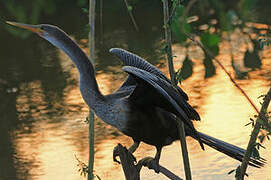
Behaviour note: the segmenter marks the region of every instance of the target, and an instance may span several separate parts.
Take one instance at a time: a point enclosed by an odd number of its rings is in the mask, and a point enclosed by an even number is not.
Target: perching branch
[[[132,154],[128,151],[126,147],[125,147],[120,144],[119,144],[114,148],[113,153],[113,159],[116,163],[117,162],[122,165],[122,168],[124,172],[125,178],[127,180],[140,180],[140,171],[142,167],[143,166],[139,167],[138,166],[134,164],[135,159],[134,158]],[[116,156],[119,156],[120,160],[120,162],[116,160]]]
[[[168,0],[162,0],[163,4],[164,22],[165,33],[166,45],[166,50],[168,62],[169,70],[172,84],[175,86],[177,85],[175,72],[173,64],[172,46],[171,37],[171,30],[168,23],[170,19],[169,19]],[[183,161],[184,165],[185,175],[187,180],[191,180],[192,179],[190,167],[188,154],[186,142],[184,126],[183,122],[179,122],[177,127],[179,132],[181,145],[182,149]]]
[[[89,118],[89,154],[88,173],[88,180],[92,180],[94,177],[93,173],[94,161],[94,114],[90,109]],[[89,36],[90,54],[89,58],[92,64],[94,64],[94,42],[95,22],[95,5],[96,1],[94,0],[90,0],[89,3],[89,27],[90,25]]]
[[[264,119],[268,119],[266,115],[267,109],[269,105],[271,98],[271,88],[270,88],[267,94],[264,98],[264,102],[263,103],[259,114],[257,118],[256,123],[252,132],[251,135],[247,148],[244,158],[243,158],[240,170],[240,178],[243,179],[246,172],[247,166],[252,153],[252,151],[256,142],[256,140],[260,131],[260,128],[262,124],[260,123],[261,119],[263,121],[267,121]]]
[[[167,177],[172,180],[182,180],[182,179],[164,167],[160,165],[159,166],[160,173],[164,174]],[[153,158],[151,157],[146,157],[142,159],[138,162],[139,167],[140,166],[142,166],[142,165],[149,168],[149,169],[153,169],[154,170],[152,163],[154,164],[155,162]]]
[[[126,180],[140,180],[140,171],[142,168],[142,166],[149,167],[147,168],[152,169],[150,161],[147,161],[152,158],[144,158],[140,160],[137,164],[133,163],[135,162],[135,159],[131,153],[125,147],[120,144],[119,144],[114,148],[113,155],[113,160],[121,164],[125,175]],[[167,177],[172,180],[182,180],[181,178],[177,176],[173,173],[164,167],[159,165],[160,173],[164,174]],[[119,162],[115,159],[118,155],[120,159],[120,162]]]

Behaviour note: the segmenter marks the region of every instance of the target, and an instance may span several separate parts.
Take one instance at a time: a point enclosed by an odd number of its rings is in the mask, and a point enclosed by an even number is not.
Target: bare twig
[[[88,180],[92,180],[94,177],[93,173],[94,161],[94,114],[90,109],[89,118],[89,155],[88,174]],[[95,22],[95,5],[96,1],[94,0],[90,0],[89,3],[89,24],[90,28],[89,37],[90,50],[90,54],[89,58],[92,64],[94,64],[94,42]]]
[[[171,80],[172,84],[175,86],[177,85],[175,72],[173,64],[172,47],[171,49],[172,44],[171,39],[171,30],[168,23],[169,21],[169,15],[168,4],[168,0],[162,0],[163,4],[164,20],[165,35],[166,43],[166,48],[168,63]],[[185,135],[184,126],[183,122],[179,122],[177,127],[179,132],[181,145],[182,149],[183,161],[184,165],[185,175],[187,180],[191,180],[192,179],[189,161],[188,153],[187,148]]]
[[[244,158],[243,158],[240,170],[241,179],[243,179],[246,172],[247,166],[252,153],[253,148],[255,144],[257,138],[260,131],[260,129],[261,125],[260,120],[266,121],[263,119],[267,119],[266,115],[267,109],[269,105],[271,98],[271,88],[270,88],[266,96],[265,95],[264,101],[262,105],[261,110],[258,117],[256,121],[256,123],[252,132],[251,135],[247,148]]]
[[[74,155],[78,163],[77,165],[79,168],[79,170],[77,170],[81,173],[79,174],[82,175],[86,176],[86,174],[87,174],[89,170],[88,171],[88,167],[85,163],[78,159],[76,155]]]
[[[138,30],[139,32],[139,29],[136,22],[131,10],[130,11],[129,5],[127,1],[128,0],[124,0],[126,6],[130,17],[137,32]]]

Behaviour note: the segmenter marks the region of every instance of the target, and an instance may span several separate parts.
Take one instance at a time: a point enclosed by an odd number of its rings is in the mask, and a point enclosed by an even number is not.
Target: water
[[[37,36],[31,34],[27,39],[22,39],[9,33],[5,24],[1,23],[0,45],[1,49],[0,58],[0,160],[0,180],[33,179],[61,179],[74,180],[85,179],[78,171],[76,156],[80,161],[87,162],[88,158],[88,126],[84,121],[88,113],[88,109],[82,99],[77,86],[78,77],[77,70],[65,54]],[[100,29],[99,18],[97,14],[97,27],[95,63],[99,85],[103,93],[107,94],[118,88],[125,76],[118,61],[107,52],[110,47],[121,47],[132,51],[146,58],[167,73],[167,68],[159,50],[163,33],[162,26],[162,13],[160,1],[154,3],[149,2],[139,3],[135,16],[138,21],[140,32],[135,31],[122,2],[116,3],[104,2],[103,19],[103,29]],[[184,81],[182,87],[189,95],[191,104],[196,107],[201,116],[202,121],[195,124],[196,128],[200,131],[234,144],[245,148],[247,144],[251,127],[244,126],[255,113],[245,99],[218,67],[216,76],[204,80],[204,69],[200,60],[195,55],[193,76]],[[132,143],[130,139],[122,135],[113,128],[105,124],[97,118],[95,125],[95,173],[103,179],[123,179],[123,174],[119,165],[112,162],[112,149],[119,142],[127,146]],[[239,163],[209,148],[205,151],[201,151],[197,142],[188,137],[188,145],[193,177],[197,179],[233,179],[233,175],[228,176],[227,172],[237,167]],[[38,22],[46,22],[58,25],[79,42],[82,47],[87,52],[86,32],[84,27],[87,23],[87,15],[79,8],[73,8],[78,5],[71,3],[56,9],[58,16],[41,12]],[[263,52],[262,69],[249,73],[250,79],[238,81],[257,105],[259,105],[258,96],[267,92],[270,81],[270,48]],[[180,176],[184,177],[179,143],[175,142],[172,146],[164,147],[160,163]],[[267,164],[263,169],[248,168],[249,179],[270,179],[271,167]],[[155,152],[154,147],[142,144],[136,152],[135,157],[154,156]],[[163,175],[157,175],[143,167],[142,174],[142,179],[164,179]],[[175,45],[173,49],[177,56],[175,64],[180,68],[183,51],[181,47]],[[227,68],[231,70],[230,62],[227,48],[224,48],[220,57]],[[6,6],[2,6],[1,17],[8,20],[16,20]],[[267,149],[261,151],[261,155],[270,162],[270,142],[264,142]],[[198,52],[194,48],[190,52]],[[31,16],[31,11],[26,15]]]

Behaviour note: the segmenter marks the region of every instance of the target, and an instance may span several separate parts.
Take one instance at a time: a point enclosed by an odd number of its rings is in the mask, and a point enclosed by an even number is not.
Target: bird
[[[32,25],[15,22],[7,21],[8,24],[32,31],[66,53],[74,63],[79,73],[79,88],[83,99],[90,109],[92,109],[98,117],[106,123],[116,128],[127,136],[131,137],[134,142],[128,150],[131,154],[135,152],[141,142],[147,143],[156,147],[156,153],[153,159],[155,172],[159,174],[159,161],[161,153],[163,147],[169,145],[174,141],[179,140],[178,123],[183,122],[186,136],[190,136],[199,142],[201,148],[204,150],[204,144],[241,162],[245,153],[244,149],[205,134],[196,130],[191,120],[200,120],[200,117],[196,110],[188,103],[188,95],[178,86],[173,86],[168,78],[156,67],[137,55],[120,48],[111,48],[110,52],[123,62],[122,70],[128,74],[127,78],[120,87],[120,88],[111,94],[104,95],[100,92],[98,84],[96,80],[94,67],[87,56],[77,44],[62,30],[56,26],[47,24]],[[265,165],[265,158],[250,157],[249,165],[259,168]]]

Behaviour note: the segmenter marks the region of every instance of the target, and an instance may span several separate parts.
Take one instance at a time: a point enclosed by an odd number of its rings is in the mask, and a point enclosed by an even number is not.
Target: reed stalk
[[[173,64],[172,46],[171,35],[171,30],[168,23],[169,21],[169,13],[168,0],[162,0],[163,4],[164,22],[165,33],[166,45],[166,50],[168,62],[168,66],[172,84],[175,86],[177,86],[176,78],[175,76],[175,72]],[[183,121],[178,124],[178,129],[180,137],[181,146],[183,159],[185,174],[186,180],[190,180],[192,179],[190,167],[189,159],[186,141],[184,127]]]

